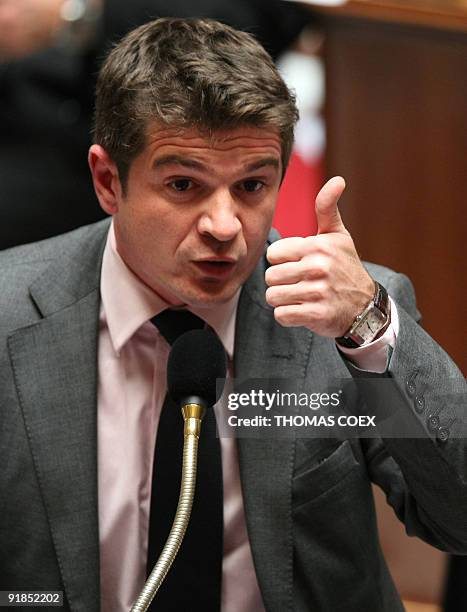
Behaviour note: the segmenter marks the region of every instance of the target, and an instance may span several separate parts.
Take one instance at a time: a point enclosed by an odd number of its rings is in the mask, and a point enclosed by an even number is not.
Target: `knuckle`
[[[266,301],[269,305],[274,306],[275,291],[274,288],[270,287],[266,290],[265,295],[265,297]]]
[[[328,256],[324,254],[323,253],[320,257],[319,262],[319,268],[323,276],[328,276],[331,270],[331,258]]]
[[[318,237],[314,235],[303,238],[303,243],[304,251],[308,253],[311,252],[315,251]]]
[[[320,281],[315,281],[312,285],[308,286],[306,290],[306,294],[309,301],[312,302],[320,301],[326,298],[328,291],[328,287],[327,283]]]
[[[303,270],[304,268],[304,275],[306,279],[311,280],[324,277],[328,275],[330,270],[330,262],[328,258],[322,255],[315,255],[306,259],[304,263]]]
[[[266,253],[266,257],[269,262],[273,264],[280,259],[283,248],[282,240],[278,240],[280,241],[275,242],[268,247]]]
[[[267,285],[270,285],[274,283],[275,279],[275,272],[273,267],[271,267],[267,269],[265,273],[265,281]]]
[[[273,246],[275,245],[271,245],[267,248],[266,253],[266,259],[272,264],[274,260],[274,255],[275,249],[273,249]]]
[[[322,310],[319,304],[315,302],[312,304],[308,304],[304,315],[306,318],[307,323],[310,327],[314,327],[322,321]]]
[[[293,323],[293,317],[292,313],[288,309],[281,307],[275,307],[274,314],[275,320],[283,326],[291,326]]]
[[[328,255],[332,250],[332,243],[328,235],[324,234],[325,235],[318,235],[314,237],[314,244],[313,242],[314,249],[313,249],[315,253],[323,255]]]
[[[302,303],[306,303],[313,300],[314,292],[314,283],[306,281],[300,281],[296,286],[296,290],[297,295],[296,296]]]

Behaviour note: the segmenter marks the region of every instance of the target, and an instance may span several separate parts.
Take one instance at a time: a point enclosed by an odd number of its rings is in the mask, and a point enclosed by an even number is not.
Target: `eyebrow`
[[[173,164],[179,165],[193,169],[206,170],[206,166],[200,162],[191,158],[189,158],[177,155],[167,155],[155,160],[153,165],[154,169]]]
[[[153,165],[154,169],[160,168],[164,166],[175,164],[184,167],[197,170],[209,171],[209,168],[202,163],[194,159],[182,156],[171,154],[173,155],[167,155],[155,160]],[[280,164],[278,159],[275,157],[266,157],[253,162],[245,167],[244,172],[252,172],[269,166],[278,169]]]
[[[248,172],[254,171],[270,166],[276,169],[280,168],[279,167],[279,160],[275,157],[268,157],[256,161],[249,165],[244,169]]]

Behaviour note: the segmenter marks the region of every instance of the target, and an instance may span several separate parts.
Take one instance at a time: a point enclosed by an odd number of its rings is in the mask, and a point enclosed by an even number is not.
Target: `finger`
[[[315,203],[315,207],[318,230],[318,234],[335,233],[348,233],[342,221],[338,207],[338,201],[345,188],[345,182],[342,177],[336,176],[328,181],[321,189],[316,198]]]
[[[268,248],[266,254],[268,260],[270,264],[274,265],[288,262],[299,261],[306,252],[306,238],[300,237],[290,237],[281,239],[271,244]]]
[[[303,281],[298,283],[287,285],[281,285],[269,287],[266,291],[265,297],[268,304],[274,307],[292,305],[298,305],[308,303],[316,303],[326,298],[327,292],[325,283],[319,281],[311,282]]]
[[[314,322],[318,321],[322,318],[321,305],[307,303],[305,304],[297,304],[277,306],[274,310],[274,317],[279,324],[285,327],[306,326],[304,327],[313,328]]]
[[[270,286],[295,283],[301,280],[303,276],[303,266],[301,262],[294,261],[273,265],[266,270],[265,277],[265,281],[268,286]]]
[[[300,261],[295,261],[272,265],[266,270],[265,277],[265,281],[268,286],[286,285],[297,283],[301,281],[311,281],[328,277],[331,269],[331,261],[328,254],[320,252],[309,252],[309,246],[308,244],[307,251],[302,257]],[[316,241],[317,237],[309,237],[310,240]]]

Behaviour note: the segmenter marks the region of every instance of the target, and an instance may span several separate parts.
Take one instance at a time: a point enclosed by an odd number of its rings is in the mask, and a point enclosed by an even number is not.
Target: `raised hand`
[[[266,301],[273,307],[276,320],[283,326],[304,326],[320,335],[331,337],[341,337],[348,329],[357,315],[362,311],[374,295],[374,282],[361,263],[353,241],[341,218],[337,203],[345,187],[344,178],[335,176],[322,187],[316,198],[315,206],[318,229],[317,236],[285,238],[270,245],[267,252],[267,259],[271,265],[266,272],[265,278],[267,286]]]

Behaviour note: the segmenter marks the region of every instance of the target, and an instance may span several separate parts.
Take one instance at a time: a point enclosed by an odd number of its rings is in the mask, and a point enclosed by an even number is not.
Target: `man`
[[[315,381],[324,375],[349,381],[367,371],[377,382],[384,377],[392,381],[402,423],[411,422],[424,434],[414,438],[273,438],[221,440],[224,510],[221,611],[300,610],[391,612],[403,609],[379,549],[370,481],[380,484],[408,531],[436,545],[461,554],[467,552],[465,443],[459,436],[463,424],[461,396],[451,392],[465,384],[461,374],[442,350],[419,328],[412,289],[405,277],[378,266],[363,266],[336,207],[345,183],[337,177],[328,182],[315,200],[319,231],[316,237],[279,240],[269,232],[277,194],[290,155],[296,111],[293,99],[266,52],[250,36],[213,21],[164,19],[139,27],[114,48],[100,72],[96,100],[95,141],[88,156],[97,197],[112,219],[57,238],[2,254],[1,320],[2,344],[1,589],[63,589],[66,610],[127,610],[143,585],[146,573],[154,441],[164,396],[165,363],[169,348],[150,320],[167,309],[190,309],[214,330],[226,348],[235,378],[294,378],[311,391]],[[191,603],[163,609],[200,609],[201,593],[194,593]],[[171,597],[182,597],[186,586],[182,575]]]

